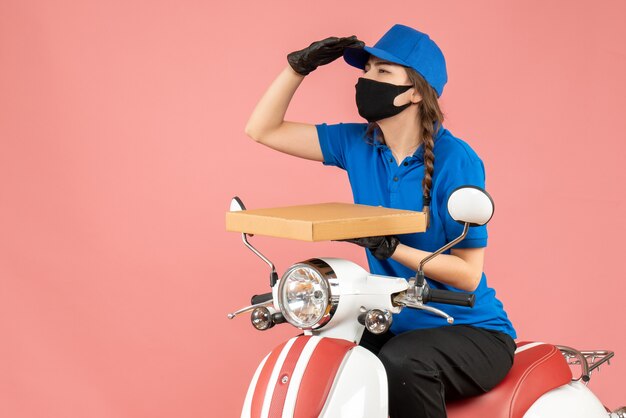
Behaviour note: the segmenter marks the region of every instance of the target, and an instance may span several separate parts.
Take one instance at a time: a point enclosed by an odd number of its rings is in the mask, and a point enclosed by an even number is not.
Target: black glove
[[[394,236],[376,236],[374,237],[368,237],[351,239],[339,240],[341,241],[350,242],[369,249],[369,250],[377,259],[382,260],[388,259],[394,252],[400,242],[398,238]]]
[[[318,66],[327,64],[342,56],[345,47],[362,48],[365,44],[354,36],[340,38],[334,37],[330,37],[323,40],[311,43],[310,46],[301,50],[292,52],[286,56],[291,67],[298,73],[305,76],[318,67]]]

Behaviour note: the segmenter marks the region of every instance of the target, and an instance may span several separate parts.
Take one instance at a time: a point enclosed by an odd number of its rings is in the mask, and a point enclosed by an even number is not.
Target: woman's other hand
[[[308,47],[301,50],[292,52],[287,55],[288,62],[295,72],[304,76],[315,70],[318,66],[327,64],[342,56],[343,52],[346,47],[357,48],[362,48],[365,44],[354,36],[340,38],[336,37],[331,37],[311,43]]]
[[[376,236],[372,237],[365,237],[361,238],[338,240],[341,241],[353,243],[365,248],[369,249],[372,254],[375,257],[380,260],[385,260],[392,256],[400,242],[398,238],[394,236]]]

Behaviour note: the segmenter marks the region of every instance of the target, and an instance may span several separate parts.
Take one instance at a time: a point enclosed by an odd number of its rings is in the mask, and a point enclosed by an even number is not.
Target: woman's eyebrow
[[[374,61],[373,64],[369,64],[372,65],[376,66],[381,65],[398,65],[396,64],[391,62],[380,60],[378,61]],[[367,63],[366,64],[367,66]]]

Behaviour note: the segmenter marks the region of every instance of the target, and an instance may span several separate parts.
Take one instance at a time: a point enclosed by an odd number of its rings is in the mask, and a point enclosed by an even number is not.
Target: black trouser
[[[389,388],[389,414],[391,418],[446,418],[445,402],[482,394],[490,390],[502,380],[511,368],[516,345],[512,338],[506,334],[466,325],[456,325],[437,328],[410,331],[395,336],[390,333],[377,336],[365,330],[360,345],[377,354],[384,365],[388,376]]]

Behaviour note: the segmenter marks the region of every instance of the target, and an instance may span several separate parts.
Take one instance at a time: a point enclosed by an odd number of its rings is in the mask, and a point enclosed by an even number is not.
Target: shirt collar
[[[411,157],[419,160],[423,160],[423,144],[420,145]],[[383,151],[389,149],[387,145],[382,143],[377,140],[374,140],[373,145],[378,149]],[[435,135],[434,142],[436,145],[437,140],[442,136],[446,130],[442,125]]]

